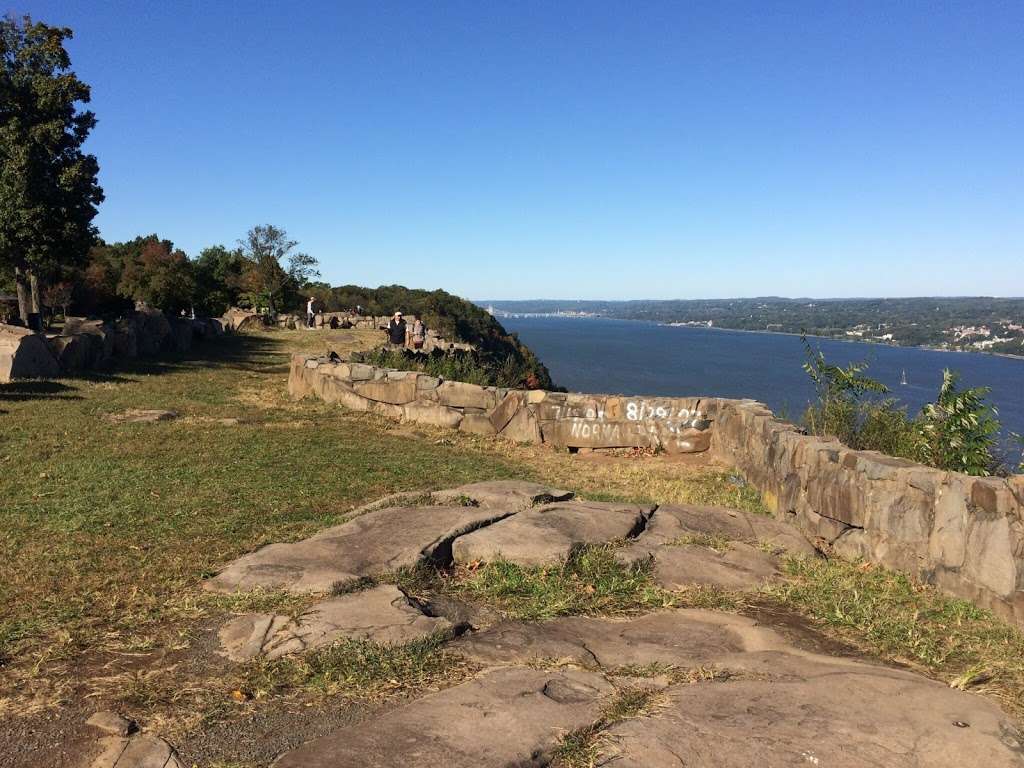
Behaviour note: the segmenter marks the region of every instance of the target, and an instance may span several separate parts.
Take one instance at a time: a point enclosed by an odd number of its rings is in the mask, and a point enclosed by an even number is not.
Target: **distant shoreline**
[[[901,349],[917,349],[927,351],[956,353],[997,357],[1019,361],[1024,361],[1024,355],[1016,355],[1003,352],[990,352],[983,350],[945,349],[932,346],[892,344],[868,339],[854,339],[808,333],[804,334],[794,332],[754,329],[729,328],[720,326],[697,324],[691,325],[633,318],[622,318],[603,315],[572,315],[553,313],[510,313],[510,319],[543,319],[548,318],[572,320],[615,320],[625,322],[649,323],[660,327],[734,332],[756,334],[768,334],[814,338],[854,344],[866,344]],[[501,317],[495,316],[500,321]]]

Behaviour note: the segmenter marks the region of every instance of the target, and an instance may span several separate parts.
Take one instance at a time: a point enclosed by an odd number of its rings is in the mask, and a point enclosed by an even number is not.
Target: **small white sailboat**
[[[902,385],[907,385],[908,383],[907,379],[906,370],[904,369],[903,368],[900,383]]]

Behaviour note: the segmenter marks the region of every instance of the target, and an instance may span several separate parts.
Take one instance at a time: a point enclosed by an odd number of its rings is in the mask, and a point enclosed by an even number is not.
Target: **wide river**
[[[813,385],[802,367],[806,354],[798,336],[774,333],[757,333],[693,327],[670,327],[647,322],[588,318],[544,317],[499,318],[508,331],[516,332],[550,369],[556,384],[581,392],[641,395],[715,396],[731,398],[752,398],[765,403],[780,415],[796,421],[814,396]],[[989,401],[998,408],[1005,436],[1010,432],[1024,434],[1024,360],[981,354],[948,352],[811,338],[811,345],[822,350],[829,362],[842,365],[865,360],[870,364],[867,374],[887,385],[893,394],[913,414],[937,395],[944,367],[960,372],[962,385],[991,387]],[[905,370],[907,385],[899,383]]]

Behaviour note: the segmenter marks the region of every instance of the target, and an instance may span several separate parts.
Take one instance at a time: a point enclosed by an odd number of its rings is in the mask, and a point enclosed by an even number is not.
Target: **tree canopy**
[[[96,235],[92,222],[104,194],[97,182],[98,164],[95,156],[82,152],[82,146],[97,121],[92,111],[78,109],[78,104],[90,102],[90,88],[70,70],[71,62],[63,43],[73,35],[70,29],[34,22],[27,16],[20,19],[0,17],[0,207],[0,271],[20,275],[25,273],[52,278],[83,262]]]

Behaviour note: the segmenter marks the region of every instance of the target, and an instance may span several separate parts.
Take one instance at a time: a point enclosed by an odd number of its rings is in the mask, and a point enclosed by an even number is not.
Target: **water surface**
[[[814,396],[813,386],[802,366],[806,358],[799,336],[724,330],[695,327],[668,327],[649,322],[590,318],[536,317],[532,318],[500,318],[503,325],[536,352],[550,370],[556,383],[573,391],[638,395],[716,396],[731,398],[752,398],[765,403],[778,414],[796,420]],[[937,395],[944,367],[960,371],[962,386],[990,386],[989,400],[997,407],[1005,432],[1024,433],[1024,360],[982,354],[946,352],[824,339],[809,339],[814,347],[822,350],[829,362],[841,365],[864,360],[869,361],[868,375],[886,384],[912,415]],[[900,384],[904,370],[908,384]]]

